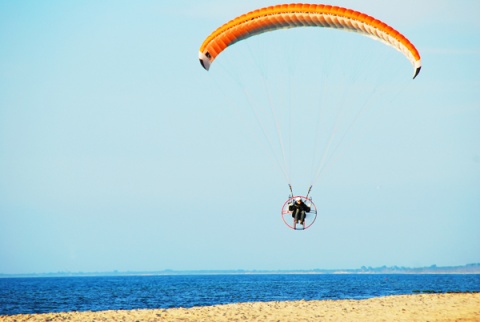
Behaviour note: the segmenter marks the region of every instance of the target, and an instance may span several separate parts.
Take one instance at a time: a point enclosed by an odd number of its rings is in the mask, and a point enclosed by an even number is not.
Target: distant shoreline
[[[322,269],[300,270],[245,270],[241,269],[235,270],[173,270],[169,269],[156,271],[123,271],[95,272],[61,272],[39,273],[11,274],[0,274],[0,278],[42,277],[66,277],[111,276],[158,276],[181,275],[247,275],[276,274],[280,275],[285,274],[338,274],[336,275],[347,274],[398,275],[403,274],[456,274],[460,275],[475,274],[480,274],[480,263],[475,263],[462,266],[438,267],[434,265],[426,267],[412,268],[395,266],[391,267],[384,266],[375,268],[371,267],[364,267],[357,269]]]

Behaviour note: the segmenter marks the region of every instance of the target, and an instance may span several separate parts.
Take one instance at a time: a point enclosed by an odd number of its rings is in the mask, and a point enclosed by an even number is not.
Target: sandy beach
[[[293,301],[287,302],[244,303],[212,306],[205,307],[145,310],[108,311],[94,312],[77,312],[0,316],[0,321],[480,321],[480,293],[461,293],[459,294],[423,294],[382,297],[364,300]]]

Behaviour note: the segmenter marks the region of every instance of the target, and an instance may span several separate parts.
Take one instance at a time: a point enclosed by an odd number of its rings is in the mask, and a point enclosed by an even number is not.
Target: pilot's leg
[[[305,216],[305,211],[301,211],[300,214],[300,224],[304,225],[302,224],[304,224]]]
[[[300,219],[301,215],[301,211],[297,209],[295,210],[294,211],[294,219],[295,221],[293,222],[297,223],[298,223],[298,222],[301,218]]]

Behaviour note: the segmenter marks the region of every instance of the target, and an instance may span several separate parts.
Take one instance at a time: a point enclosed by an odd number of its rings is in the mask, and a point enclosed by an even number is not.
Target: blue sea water
[[[192,275],[88,277],[0,278],[0,315],[24,314],[54,312],[115,310],[146,309],[203,306],[241,302],[303,300],[348,299],[363,299],[382,296],[408,294],[423,292],[465,292],[480,291],[480,275],[366,275],[294,274],[245,274],[241,275]]]

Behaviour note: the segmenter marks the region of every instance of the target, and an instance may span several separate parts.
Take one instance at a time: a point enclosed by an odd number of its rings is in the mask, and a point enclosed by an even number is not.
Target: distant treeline
[[[386,267],[388,266],[376,267],[367,267],[363,266],[359,269],[343,270],[337,270],[332,272],[335,273],[343,272],[353,274],[480,274],[480,263],[474,263],[461,266],[448,266],[440,267],[436,265],[432,265],[427,267],[421,267],[415,268],[395,266]]]
[[[125,271],[97,272],[62,272],[40,273],[18,274],[0,274],[0,278],[21,277],[49,277],[88,276],[137,276],[160,275],[209,275],[232,274],[480,274],[480,263],[475,263],[462,266],[450,266],[440,267],[436,265],[415,268],[394,266],[370,267],[363,266],[358,269],[322,269],[300,270],[245,270],[241,269],[235,270],[196,270],[182,271],[169,269],[158,271]]]

